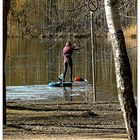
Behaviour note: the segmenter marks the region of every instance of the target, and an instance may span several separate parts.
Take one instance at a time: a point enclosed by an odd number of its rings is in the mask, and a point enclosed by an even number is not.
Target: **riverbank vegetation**
[[[84,0],[83,1],[79,0],[76,1],[72,0],[48,0],[50,1],[42,0],[11,0],[11,5],[10,12],[8,18],[8,33],[9,37],[51,37],[55,35],[55,37],[70,37],[68,36],[81,37],[90,36],[90,12]],[[121,22],[124,29],[127,29],[126,34],[128,36],[133,36],[129,34],[131,30],[137,26],[136,23],[136,11],[137,1],[135,0],[127,1],[129,0],[120,0],[120,8]],[[98,9],[94,13],[94,20],[95,32],[96,36],[105,36],[108,30],[106,24],[104,4],[104,0],[100,0],[99,3]],[[132,35],[135,36],[136,32]]]

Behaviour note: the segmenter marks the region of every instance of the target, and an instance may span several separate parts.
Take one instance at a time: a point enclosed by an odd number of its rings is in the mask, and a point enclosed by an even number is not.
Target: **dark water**
[[[11,38],[13,39],[8,39],[8,46],[6,64],[5,69],[6,67],[6,74],[7,96],[7,100],[37,100],[42,99],[50,101],[65,100],[83,101],[87,101],[92,99],[92,57],[91,50],[90,39],[86,38],[87,39],[71,39],[72,42],[76,42],[81,47],[81,51],[74,51],[73,56],[74,72],[73,77],[77,76],[81,76],[83,78],[89,80],[87,85],[64,89],[62,88],[51,88],[46,85],[52,81],[58,81],[58,77],[63,71],[63,62],[62,49],[66,41],[65,39],[54,40],[50,39],[46,40],[36,39],[15,39]],[[111,100],[113,101],[117,99],[116,81],[115,77],[113,60],[112,49],[108,44],[104,38],[98,38],[96,44],[96,78],[97,100]],[[126,39],[127,50],[129,56],[132,69],[133,77],[134,94],[136,95],[137,91],[137,51],[136,40],[130,40]],[[66,78],[68,82],[70,78],[69,70],[68,70]]]

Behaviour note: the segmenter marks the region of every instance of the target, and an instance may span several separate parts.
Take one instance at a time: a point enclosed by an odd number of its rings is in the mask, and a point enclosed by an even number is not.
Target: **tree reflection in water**
[[[44,42],[42,42],[38,39],[19,39],[12,38],[8,40],[8,45],[6,63],[6,86],[14,86],[37,85],[46,85],[52,81],[58,81],[58,76],[63,70],[63,62],[62,49],[66,41],[65,39],[53,40],[47,40]],[[114,65],[112,52],[112,48],[107,44],[109,43],[104,42],[102,38],[98,38],[96,44],[97,49],[96,50],[96,80],[97,96],[97,100],[117,100],[116,87],[116,81],[114,69]],[[71,40],[82,47],[80,51],[73,54],[73,58],[74,72],[73,77],[77,76],[81,76],[83,78],[88,80],[89,84],[88,90],[84,90],[81,95],[81,88],[78,92],[72,89],[63,89],[65,100],[74,100],[74,101],[78,100],[87,101],[91,100],[91,95],[92,88],[91,90],[92,78],[92,68],[91,66],[92,62],[90,39],[87,38],[83,39]],[[137,55],[136,40],[133,45],[132,40],[130,44],[126,42],[128,49],[128,53],[130,60],[133,76],[133,80],[134,92],[135,96],[137,92]],[[66,80],[69,81],[69,68],[66,76]],[[77,95],[80,94],[80,96]]]

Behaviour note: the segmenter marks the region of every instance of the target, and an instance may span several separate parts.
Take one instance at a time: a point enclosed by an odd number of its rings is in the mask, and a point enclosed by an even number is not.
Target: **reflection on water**
[[[63,72],[63,62],[62,49],[66,41],[67,40],[47,40],[43,42],[39,39],[23,39],[8,39],[8,46],[6,64],[5,69],[6,67],[6,75],[7,95],[7,99],[34,99],[61,100],[67,100],[73,98],[80,101],[80,100],[84,101],[87,96],[87,100],[91,98],[92,90],[92,65],[91,67],[92,61],[90,39],[86,38],[87,39],[72,40],[81,46],[81,51],[75,51],[73,55],[74,73],[73,77],[80,76],[89,81],[88,87],[77,87],[73,87],[73,89],[69,89],[65,90],[61,88],[52,88],[50,91],[50,88],[46,86],[49,82],[54,81],[58,81],[59,74]],[[114,69],[112,50],[110,46],[101,38],[97,38],[96,48],[96,77],[97,99],[100,100],[114,100],[117,98],[116,83]],[[137,90],[137,62],[136,57],[137,59],[137,54],[136,41],[133,43],[126,43],[128,47],[128,53],[132,69],[133,77],[134,93],[136,96]],[[70,80],[69,70],[68,70],[66,78],[68,80]]]
[[[85,102],[92,101],[92,93],[90,88],[91,86],[89,85],[76,87],[74,86],[73,88],[67,87],[63,88],[57,87],[50,87],[46,85],[29,85],[27,86],[8,86],[7,89],[7,100],[19,100],[23,101],[28,100],[46,100],[47,98],[47,101],[81,101]],[[88,96],[87,96],[86,92],[87,93],[88,91]],[[88,98],[89,97],[91,98]]]

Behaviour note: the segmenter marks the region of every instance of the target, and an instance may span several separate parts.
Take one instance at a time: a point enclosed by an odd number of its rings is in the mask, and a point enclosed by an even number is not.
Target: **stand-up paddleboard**
[[[72,87],[72,85],[76,85],[75,86],[79,85],[83,85],[84,83],[84,85],[88,83],[86,79],[84,79],[79,76],[78,76],[74,78],[74,82],[62,82],[63,80],[63,74],[62,72],[59,76],[59,80],[61,81],[57,82],[50,82],[48,85],[48,86],[53,87]]]
[[[53,87],[71,87],[72,86],[72,82],[50,82],[48,85],[48,86]]]
[[[86,79],[85,81],[77,82],[78,81],[74,82],[51,82],[47,85],[49,86],[52,87],[66,87],[79,86],[83,86],[88,84],[88,82]]]

